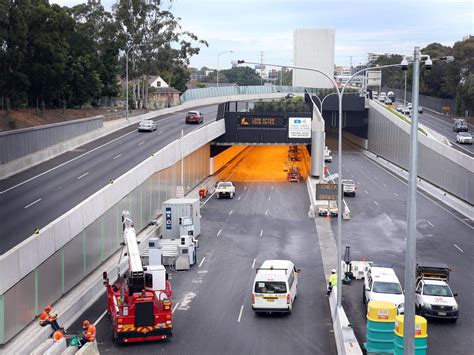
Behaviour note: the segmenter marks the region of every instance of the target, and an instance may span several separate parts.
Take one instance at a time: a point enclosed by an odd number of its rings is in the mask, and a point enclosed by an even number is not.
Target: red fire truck
[[[145,270],[141,262],[135,230],[128,211],[124,211],[122,215],[123,245],[127,247],[128,261],[128,269],[123,277],[119,271],[118,281],[110,285],[106,271],[103,275],[107,299],[107,311],[111,317],[113,338],[116,343],[124,343],[150,341],[168,338],[172,336],[172,308],[171,301],[172,293],[171,286],[167,276],[166,270],[163,265],[149,265]]]

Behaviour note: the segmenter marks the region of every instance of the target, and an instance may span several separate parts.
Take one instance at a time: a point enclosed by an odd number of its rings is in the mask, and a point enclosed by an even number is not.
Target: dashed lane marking
[[[460,252],[464,253],[464,251],[458,246],[456,245],[458,244],[454,244],[454,245]]]
[[[434,226],[428,219],[427,222],[431,227],[435,227]]]
[[[218,233],[217,234],[218,237],[221,233],[222,231],[222,229],[219,229]]]
[[[253,261],[252,265],[252,269],[254,269],[256,261],[256,257]]]
[[[79,180],[88,175],[90,173],[87,172],[81,175],[82,176],[77,177],[77,180]]]
[[[380,205],[376,202],[378,201],[374,201],[375,205],[379,206]]]
[[[40,198],[35,201],[29,204],[24,207],[26,209],[39,202],[43,199]]]
[[[122,156],[122,154],[119,154],[112,159],[114,160]]]
[[[261,230],[260,232],[260,236],[261,238],[263,234],[263,230]]]
[[[105,310],[93,324],[94,326],[98,326],[97,325],[104,317],[107,313],[107,310]]]
[[[204,256],[200,263],[198,267],[200,268],[202,265],[205,259],[205,258]]]
[[[240,310],[237,322],[240,323],[243,311],[244,305],[242,305]]]
[[[229,213],[229,215],[232,215],[233,211],[232,209]]]
[[[173,308],[172,312],[174,315],[175,310],[176,310],[180,303],[178,301]]]
[[[144,141],[143,141],[139,143],[138,146],[142,145],[146,142]]]

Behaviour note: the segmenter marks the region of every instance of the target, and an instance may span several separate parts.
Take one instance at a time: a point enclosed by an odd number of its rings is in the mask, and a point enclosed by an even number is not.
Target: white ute
[[[234,198],[235,194],[235,187],[232,182],[228,181],[220,181],[222,182],[218,182],[215,191],[216,196],[218,199],[224,197],[228,197],[232,199]]]
[[[453,322],[457,321],[459,312],[457,303],[455,298],[458,294],[453,293],[448,283],[450,269],[447,265],[441,264],[425,264],[421,265],[417,265],[416,273],[417,277],[416,295],[415,301],[417,313],[424,317],[448,319]]]
[[[393,269],[386,267],[370,266],[367,271],[364,278],[363,301],[368,304],[371,301],[384,301],[393,303],[397,306],[398,314],[404,314],[404,296],[402,288],[398,279]]]

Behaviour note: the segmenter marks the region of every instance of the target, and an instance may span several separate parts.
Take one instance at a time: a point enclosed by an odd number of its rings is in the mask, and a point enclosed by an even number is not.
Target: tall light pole
[[[134,47],[130,46],[126,51],[126,118],[128,122],[129,116],[129,112],[128,108],[129,102],[128,97],[129,93],[128,78],[128,59],[129,51]]]
[[[229,53],[233,53],[232,49],[231,51],[226,51],[220,52],[217,56],[217,67],[216,84],[218,88],[219,85],[219,58],[222,54]]]
[[[404,107],[406,107],[406,96],[407,80],[407,71],[404,71]]]

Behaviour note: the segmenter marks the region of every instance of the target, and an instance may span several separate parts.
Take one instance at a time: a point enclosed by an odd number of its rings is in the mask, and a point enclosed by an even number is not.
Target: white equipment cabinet
[[[173,198],[164,202],[162,207],[163,215],[163,222],[162,233],[163,239],[177,239],[181,237],[181,235],[191,235],[197,238],[200,234],[200,201],[196,198],[180,198],[182,199]]]

